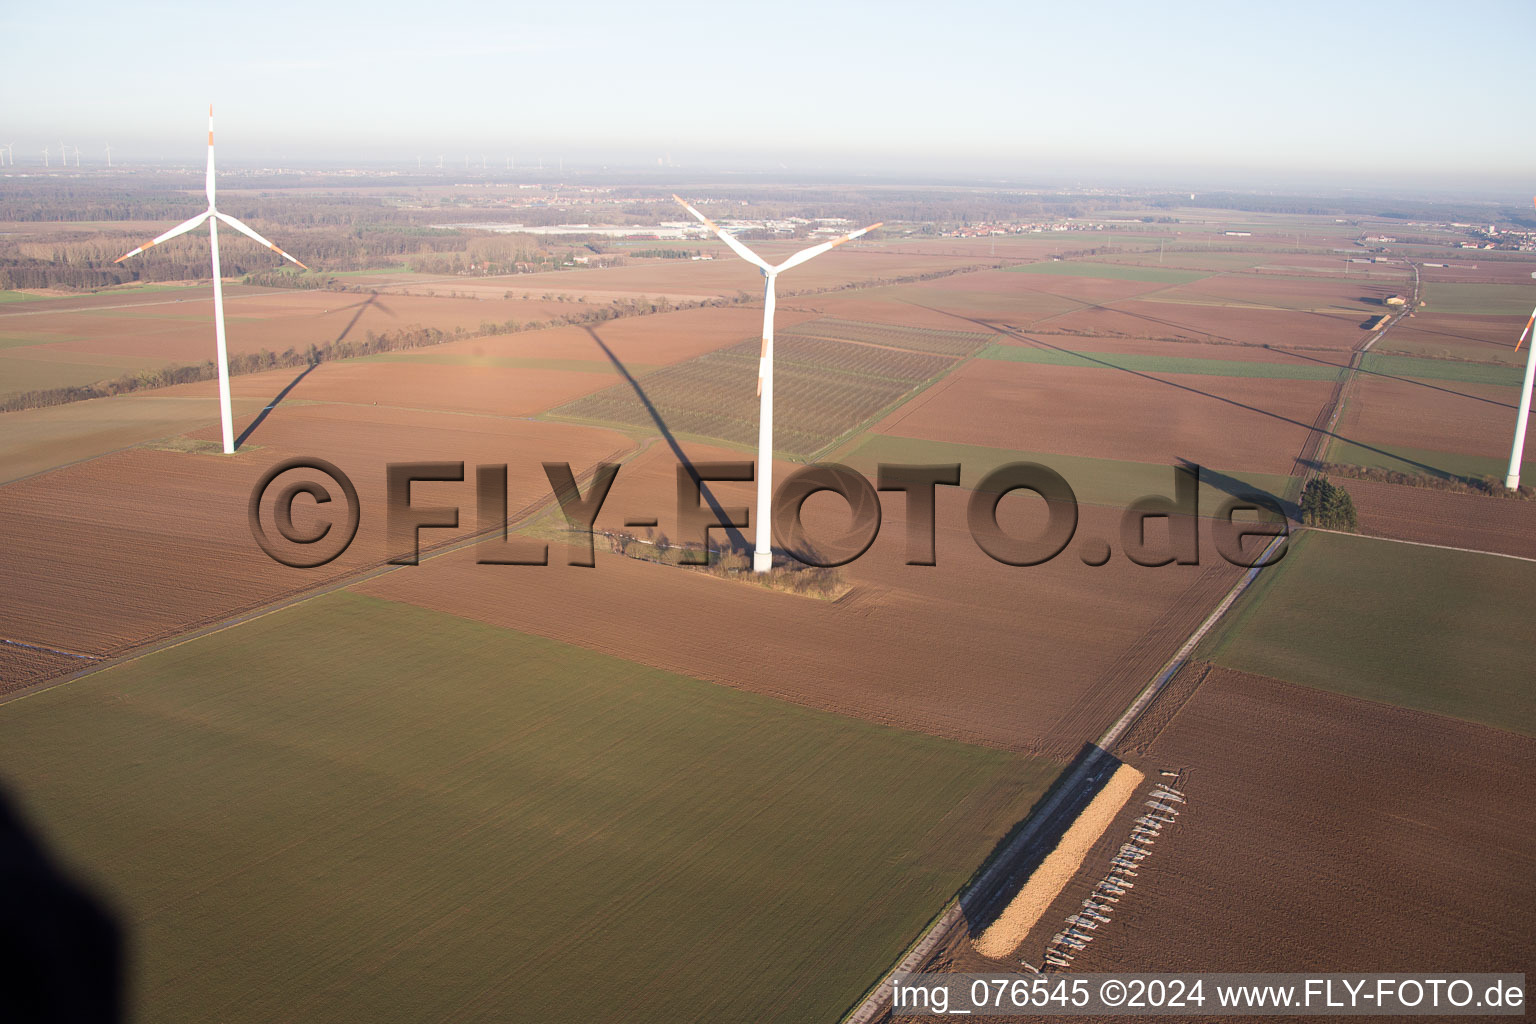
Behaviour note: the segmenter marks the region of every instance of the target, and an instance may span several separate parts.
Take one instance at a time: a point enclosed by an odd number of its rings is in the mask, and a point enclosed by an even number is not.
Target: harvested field
[[[126,987],[134,1019],[165,1021],[353,1020],[403,1024],[445,1014],[455,1020],[758,1021],[769,1003],[793,1020],[833,1020],[1042,792],[1056,766],[1008,753],[947,742],[791,706],[419,608],[341,593],[295,607],[0,708],[0,770],[45,844],[107,894],[133,943]]]
[[[384,466],[387,462],[461,460],[467,463],[508,463],[512,511],[550,496],[539,458],[559,458],[580,469],[632,449],[631,441],[605,430],[500,418],[334,406],[283,406],[264,422],[250,444],[231,457],[137,447],[5,486],[6,517],[0,525],[0,571],[11,584],[0,593],[3,638],[98,657],[114,656],[145,642],[230,616],[388,558],[385,542]],[[267,468],[292,455],[320,456],[347,472],[357,487],[362,514],[357,538],[345,554],[327,566],[309,570],[285,568],[262,552],[251,536],[246,509],[251,489]],[[456,503],[462,506],[461,530],[424,531],[424,547],[464,537],[475,529],[473,479],[461,484],[420,484],[414,488],[417,504]],[[216,440],[218,426],[209,425],[193,437]]]
[[[1437,359],[1456,359],[1523,368],[1525,356],[1524,348],[1517,352],[1513,346],[1525,322],[1523,316],[1483,316],[1440,314],[1420,310],[1410,319],[1401,322],[1372,350],[1385,353],[1400,353]]]
[[[1349,491],[1358,514],[1362,533],[1427,543],[1491,551],[1536,558],[1536,503],[1363,480],[1337,479]]]
[[[1378,539],[1310,531],[1293,539],[1281,564],[1264,573],[1202,647],[1203,656],[1229,668],[1282,678],[1302,685],[1450,716],[1536,736],[1536,707],[1529,699],[1526,628],[1531,588],[1536,585],[1536,562],[1402,544]]]
[[[998,917],[974,943],[976,951],[983,956],[1000,960],[1015,952],[1081,866],[1085,856],[1104,834],[1145,776],[1128,764],[1120,764],[1111,777],[1071,824],[1054,849],[1031,874],[1024,886]]]
[[[1421,971],[1428,962],[1459,971],[1522,971],[1536,953],[1536,939],[1523,906],[1512,900],[1536,865],[1530,849],[1514,840],[1536,828],[1536,799],[1526,782],[1536,770],[1536,743],[1523,736],[1424,713],[1297,687],[1275,680],[1195,663],[1184,670],[1200,684],[1175,715],[1131,731],[1119,754],[1150,774],[1174,768],[1189,802],[1138,870],[1135,889],[1120,899],[1087,948],[1076,952],[1071,971]],[[1143,805],[1138,799],[1124,810],[1019,952],[1034,964],[1049,937],[1087,896]],[[1001,965],[978,956],[961,934],[927,969],[995,972]]]
[[[983,344],[984,335],[957,336],[943,332],[816,320],[775,342],[774,445],[777,451],[805,458],[831,444],[954,365],[954,359],[895,347],[899,342],[936,348]],[[635,384],[627,381],[553,410],[553,416],[614,424],[749,445],[757,440],[759,407],[755,392],[761,342],[754,339],[651,373]],[[884,340],[880,342],[830,340],[824,336],[835,331]]]
[[[993,561],[978,549],[964,526],[967,494],[956,488],[938,488],[936,566],[906,566],[905,508],[901,495],[887,495],[881,534],[867,554],[840,570],[855,589],[831,604],[600,552],[594,569],[477,566],[473,551],[454,552],[359,585],[359,590],[587,646],[616,656],[805,704],[950,737],[1068,759],[1084,741],[1103,729],[1229,586],[1237,571],[1216,559],[1203,566],[1137,567],[1121,556],[1098,568],[1085,565],[1072,549],[1045,565],[1012,568]],[[660,514],[662,532],[675,539],[675,455],[661,444],[621,470],[599,525],[620,525],[630,514]],[[1118,538],[1118,512],[1083,507],[1077,536]],[[1039,530],[1039,520],[1024,522],[1033,510],[1023,499],[1003,525],[1023,536]],[[719,488],[722,504],[751,504],[752,484],[730,484]],[[806,516],[814,537],[822,534],[808,503]],[[763,650],[762,657],[742,658],[743,645]],[[955,672],[956,658],[966,661],[966,672]]]
[[[879,433],[999,448],[1050,451],[1065,454],[1174,465],[1180,458],[1221,469],[1288,475],[1316,417],[1331,394],[1331,382],[1208,377],[1162,381],[1135,372],[977,360],[965,364],[943,382],[882,420],[873,429]]]
[[[1518,390],[1481,383],[1446,381],[1424,381],[1376,372],[1357,374],[1353,394],[1336,426],[1337,438],[1362,445],[1414,449],[1507,457],[1517,412]]]

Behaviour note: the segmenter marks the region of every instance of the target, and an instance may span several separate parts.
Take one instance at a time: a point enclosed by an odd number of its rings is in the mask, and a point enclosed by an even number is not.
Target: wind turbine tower
[[[1533,340],[1528,352],[1510,458],[1505,483],[1507,489],[1515,492],[1519,489],[1525,438],[1532,399],[1533,384],[1536,384],[1536,339]],[[1536,320],[1536,308],[1532,314],[1520,336],[1516,348],[1526,341]]]
[[[119,263],[152,247],[195,228],[205,221],[209,223],[217,359],[223,450],[226,455],[235,451],[225,329],[217,223],[222,221],[307,271],[307,266],[266,239],[239,220],[215,209],[215,167],[213,141],[213,115],[211,104],[209,108],[208,153],[205,187],[208,205],[205,211],[160,235],[114,261]]]
[[[675,194],[674,199],[722,240],[739,256],[759,269],[765,279],[764,319],[757,391],[760,399],[760,413],[757,470],[757,492],[753,568],[755,572],[768,572],[772,567],[772,540],[771,515],[773,440],[773,323],[776,303],[775,284],[777,275],[880,227],[880,222],[795,253],[778,265],[771,265]]]

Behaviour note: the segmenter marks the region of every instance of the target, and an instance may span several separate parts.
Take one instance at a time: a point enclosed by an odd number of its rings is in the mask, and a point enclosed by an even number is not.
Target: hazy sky
[[[1027,179],[1032,170],[1067,167],[1234,170],[1391,180],[1453,176],[1518,182],[1536,176],[1529,49],[1536,40],[1536,3],[1155,3],[813,2],[371,3],[344,10],[318,3],[138,4],[87,0],[65,4],[7,4],[1,18],[0,143],[15,141],[18,162],[40,162],[42,146],[80,145],[88,162],[110,141],[116,158],[200,159],[202,105],[216,104],[221,151],[233,162],[283,160],[465,157],[655,161],[666,154],[687,167],[727,153],[752,166],[1000,174]]]

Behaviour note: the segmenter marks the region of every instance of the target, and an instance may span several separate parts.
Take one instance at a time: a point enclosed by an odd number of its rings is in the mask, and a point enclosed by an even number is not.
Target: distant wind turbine
[[[107,143],[105,150],[107,165],[110,169],[113,166],[111,156],[111,151],[112,147]]]
[[[113,261],[119,263],[152,247],[193,229],[208,221],[210,232],[216,344],[223,450],[226,455],[235,451],[223,304],[217,222],[222,221],[307,271],[307,266],[266,239],[239,220],[215,209],[215,167],[213,141],[213,112],[209,106],[208,155],[205,185],[208,207],[205,211]]]
[[[760,414],[757,471],[757,508],[755,522],[756,537],[753,567],[755,572],[766,572],[772,568],[772,535],[770,515],[772,488],[773,430],[773,323],[776,303],[775,284],[777,275],[881,226],[880,222],[795,253],[778,265],[771,265],[675,194],[675,200],[726,243],[737,255],[758,268],[765,278],[765,304],[757,390],[760,398]]]
[[[50,151],[46,146],[42,152],[45,160],[45,168],[51,167],[50,156]]]

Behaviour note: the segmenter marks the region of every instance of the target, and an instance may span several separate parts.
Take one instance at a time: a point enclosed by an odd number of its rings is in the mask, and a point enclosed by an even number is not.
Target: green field
[[[1278,567],[1264,572],[1213,640],[1208,638],[1203,654],[1219,664],[1316,688],[1442,714],[1536,736],[1536,705],[1530,694],[1530,594],[1536,586],[1536,564],[1497,556],[1444,550],[1361,537],[1307,532],[1294,539]]]
[[[1528,315],[1532,307],[1532,289],[1526,284],[1487,284],[1426,282],[1425,287],[1425,298],[1429,312],[1493,315]]]
[[[1017,362],[1127,370],[1146,373],[1184,374],[1274,379],[1319,380],[1336,380],[1342,368],[1314,363],[1249,361],[1175,357],[1093,351],[1075,351],[1027,346],[997,344],[978,353],[980,358]]]
[[[1419,358],[1413,356],[1384,354],[1372,352],[1364,356],[1361,367],[1366,372],[1402,377],[1515,387],[1519,387],[1523,381],[1523,369],[1441,359]]]
[[[130,931],[133,1019],[148,1021],[685,1021],[836,1020],[1043,793],[1058,765],[879,726],[674,675],[571,646],[398,603],[340,592],[0,707],[0,779],[63,862],[106,892]]]
[[[1013,272],[1100,278],[1154,283],[1181,284],[1199,280],[1210,275],[1198,271],[1180,270],[1150,266],[1137,266],[1091,262],[1062,260],[1038,262],[1007,268]]]
[[[1451,480],[1477,480],[1495,478],[1502,481],[1508,467],[1509,437],[1490,440],[1490,454],[1474,455],[1422,449],[1376,442],[1363,444],[1335,437],[1330,441],[1324,461],[1400,473]],[[1536,463],[1536,452],[1522,464],[1524,473]],[[1500,447],[1505,449],[1504,454],[1497,454]],[[1511,437],[1514,416],[1511,416]]]
[[[45,297],[24,292],[7,290],[0,290],[0,304],[7,303],[31,301],[41,299]]]
[[[962,467],[961,486],[974,487],[989,471],[1008,463],[1022,461],[1041,463],[1055,470],[1069,483],[1080,503],[1122,508],[1141,497],[1152,495],[1173,496],[1175,480],[1171,466],[1165,465],[950,443],[870,433],[850,452],[839,459],[873,479],[878,463],[941,464],[959,463]],[[1201,515],[1213,515],[1234,491],[1260,492],[1288,500],[1294,499],[1292,478],[1246,472],[1214,473],[1202,466],[1202,484],[1198,498]]]

